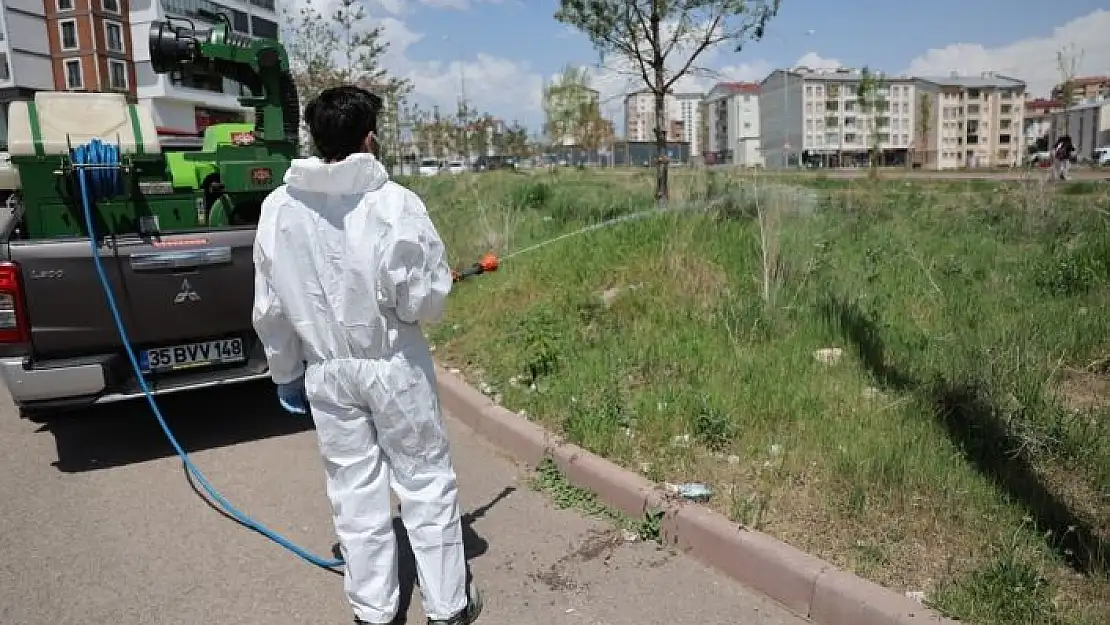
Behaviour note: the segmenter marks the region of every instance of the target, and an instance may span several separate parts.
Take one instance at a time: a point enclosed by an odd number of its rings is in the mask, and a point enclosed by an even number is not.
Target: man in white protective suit
[[[444,246],[419,196],[391,180],[372,150],[382,100],[364,89],[346,85],[325,90],[305,108],[305,118],[319,157],[293,160],[282,185],[263,201],[254,249],[255,279],[253,325],[263,344],[282,407],[296,414],[312,413],[326,470],[326,483],[345,565],[345,590],[359,624],[388,624],[396,619],[400,599],[396,538],[392,526],[391,487],[401,503],[401,516],[415,555],[423,603],[429,624],[468,625],[476,620],[482,608],[480,593],[468,582],[456,481],[438,398],[432,357],[420,324],[440,317],[453,281]]]

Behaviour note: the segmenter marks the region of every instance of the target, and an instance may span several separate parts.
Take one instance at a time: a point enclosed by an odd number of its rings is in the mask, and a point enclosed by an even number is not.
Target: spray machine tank
[[[145,236],[215,227],[256,223],[262,199],[280,183],[299,145],[300,106],[285,50],[277,40],[251,38],[234,32],[226,15],[203,16],[213,23],[202,31],[186,20],[152,24],[149,39],[152,66],[156,73],[178,72],[188,67],[238,81],[252,93],[239,99],[242,106],[255,109],[254,123],[220,123],[205,128],[201,150],[162,150],[150,102],[132,102],[122,93],[37,92],[33,100],[12,102],[9,106],[9,163],[0,162],[0,184],[13,190],[8,219],[21,239],[134,234]],[[81,171],[93,192],[95,233],[86,232],[78,182]]]

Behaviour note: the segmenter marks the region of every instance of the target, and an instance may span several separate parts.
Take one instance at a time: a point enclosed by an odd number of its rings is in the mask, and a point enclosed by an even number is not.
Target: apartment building
[[[1095,149],[1101,147],[1110,147],[1110,100],[1101,99],[1081,104],[1051,113],[1049,145],[1053,145],[1058,137],[1065,134],[1070,135],[1080,158],[1091,158]]]
[[[767,167],[792,167],[808,164],[831,167],[868,164],[871,151],[878,146],[880,163],[887,165],[904,165],[913,142],[916,96],[914,79],[904,76],[880,76],[874,111],[861,104],[857,95],[862,73],[854,69],[816,70],[804,67],[796,67],[788,70],[775,70],[760,83],[759,106],[761,147]]]
[[[223,0],[219,2],[208,0],[153,0],[133,6],[130,15],[132,38],[141,44],[134,49],[134,58],[136,93],[139,99],[150,101],[160,134],[168,136],[198,136],[209,124],[247,120],[247,111],[239,105],[237,98],[248,93],[242,86],[224,77],[205,73],[189,67],[178,73],[161,75],[153,73],[147,43],[150,24],[172,17],[189,19],[201,29],[211,22],[200,13],[218,13],[228,17],[234,31],[256,37],[277,38],[279,34],[279,19],[275,0]]]
[[[1020,164],[1024,151],[1024,118],[1026,85],[1024,81],[988,72],[976,77],[966,77],[955,74],[942,78],[917,78],[917,90],[929,98],[931,117],[927,149],[935,156],[935,162],[930,162],[930,168],[942,169],[997,167],[1011,167]]]
[[[664,98],[665,135],[668,142],[688,142],[692,155],[700,152],[701,103],[703,96],[697,93],[668,93]],[[624,109],[627,140],[633,142],[655,142],[655,96],[650,90],[644,90],[627,95],[624,102]]]
[[[1070,81],[1072,90],[1071,101],[1067,105],[1072,105],[1110,95],[1110,76],[1088,76],[1086,77],[1077,77]],[[1063,102],[1064,85],[1062,83],[1056,85],[1051,92],[1051,100]]]
[[[44,0],[45,16],[51,53],[53,82],[55,90],[103,92],[122,92],[131,96],[135,94],[131,36],[127,0]]]
[[[1024,104],[1023,131],[1024,145],[1027,150],[1032,147],[1043,138],[1047,139],[1050,134],[1052,123],[1052,113],[1064,110],[1061,102],[1056,100],[1040,98],[1026,100]]]
[[[764,162],[760,144],[759,83],[725,82],[716,84],[705,97],[703,108],[704,139],[699,144],[704,146],[702,153],[705,162],[712,164],[730,164],[749,167],[762,166]]]

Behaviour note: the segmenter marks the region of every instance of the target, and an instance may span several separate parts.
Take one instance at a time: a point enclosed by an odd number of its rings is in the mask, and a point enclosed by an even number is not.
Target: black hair
[[[382,106],[381,98],[367,90],[353,85],[346,85],[327,89],[309,102],[305,110],[305,117],[316,151],[323,160],[338,161],[362,150],[367,136],[372,132],[377,132],[377,119]]]

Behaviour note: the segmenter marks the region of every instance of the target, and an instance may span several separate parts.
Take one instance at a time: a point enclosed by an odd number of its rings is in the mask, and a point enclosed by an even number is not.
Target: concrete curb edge
[[[734,579],[741,584],[772,598],[797,614],[824,625],[956,625],[960,622],[945,618],[914,601],[880,585],[870,582],[762,533],[741,528],[722,515],[703,506],[668,497],[652,482],[577,446],[562,441],[542,427],[498,405],[471,386],[462,377],[437,366],[440,399],[443,409],[519,461],[534,466],[549,455],[571,483],[594,493],[602,502],[636,519],[651,511],[662,511],[661,532],[664,542]]]

